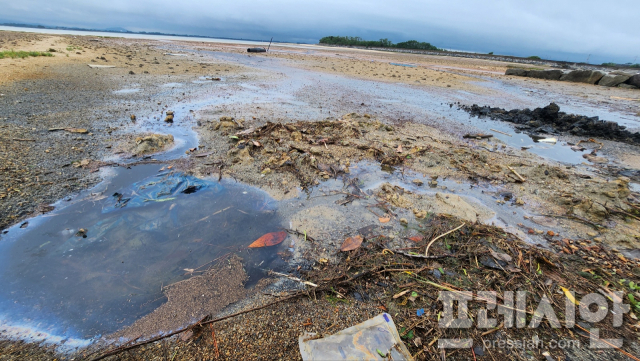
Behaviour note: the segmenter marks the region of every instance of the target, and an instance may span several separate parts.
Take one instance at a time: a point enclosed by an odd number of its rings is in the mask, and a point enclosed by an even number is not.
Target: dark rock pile
[[[616,122],[600,120],[598,116],[590,117],[560,112],[560,107],[554,102],[545,107],[532,110],[527,108],[520,110],[516,109],[507,111],[501,108],[494,108],[487,106],[479,106],[475,104],[471,106],[462,105],[459,107],[474,116],[483,117],[519,124],[518,129],[536,133],[558,134],[564,132],[579,136],[603,138],[632,144],[640,145],[640,133],[630,133],[625,126],[621,126]]]

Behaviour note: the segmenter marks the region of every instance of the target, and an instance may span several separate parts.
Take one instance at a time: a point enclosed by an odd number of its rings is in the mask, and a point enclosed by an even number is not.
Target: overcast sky
[[[32,23],[41,25],[98,28],[122,27],[134,31],[152,31],[237,38],[268,39],[273,35],[275,40],[314,43],[324,36],[331,35],[359,36],[368,40],[387,38],[395,42],[414,39],[429,42],[441,48],[523,56],[535,55],[559,60],[586,61],[590,53],[590,63],[615,62],[640,62],[640,0],[613,0],[605,1],[583,0],[540,0],[536,1],[508,0],[479,1],[475,0],[339,0],[235,0],[231,1],[191,0],[0,0],[0,22]]]

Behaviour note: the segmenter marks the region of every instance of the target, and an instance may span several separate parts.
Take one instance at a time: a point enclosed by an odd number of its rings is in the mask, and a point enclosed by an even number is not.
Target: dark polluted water
[[[276,251],[270,248],[246,250],[248,245],[263,234],[281,230],[281,222],[276,213],[276,202],[263,191],[231,181],[205,180],[169,171],[158,174],[159,165],[144,165],[129,169],[119,168],[113,178],[102,183],[69,205],[51,213],[31,219],[26,228],[12,227],[0,240],[0,332],[24,339],[74,340],[78,345],[131,324],[166,301],[161,290],[163,286],[191,277],[190,270],[206,270],[202,266],[230,252],[242,252],[247,265],[261,263],[263,268],[269,268],[277,259]],[[246,269],[250,277],[259,277],[260,270]]]

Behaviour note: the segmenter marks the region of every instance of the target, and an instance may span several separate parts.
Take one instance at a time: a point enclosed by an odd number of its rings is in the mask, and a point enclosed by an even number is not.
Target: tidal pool
[[[0,238],[0,328],[22,329],[35,334],[54,335],[59,338],[90,339],[113,332],[132,323],[165,302],[161,287],[187,278],[194,274],[189,270],[204,271],[210,262],[230,252],[242,252],[247,264],[262,263],[267,269],[277,256],[273,248],[245,250],[248,245],[263,234],[281,230],[275,202],[264,191],[232,181],[205,180],[169,171],[157,175],[160,165],[144,165],[129,169],[119,168],[115,177],[102,183],[79,199],[53,212],[29,220],[21,229],[18,224]],[[248,269],[250,277],[262,271]]]

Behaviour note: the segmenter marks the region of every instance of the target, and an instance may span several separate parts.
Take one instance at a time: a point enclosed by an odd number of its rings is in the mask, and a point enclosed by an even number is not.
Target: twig
[[[403,255],[407,257],[413,258],[428,259],[438,259],[455,256],[451,254],[447,255],[429,256],[417,254],[412,254],[396,250],[392,250],[394,253]]]
[[[526,180],[518,173],[511,167],[509,166],[506,167],[517,176],[521,182],[525,182]]]
[[[445,233],[438,236],[431,241],[430,242],[427,246],[425,250],[425,256],[428,256],[428,253],[429,249],[434,242],[443,237],[449,234],[458,230],[464,226],[466,226],[465,225],[464,221],[460,226]]]
[[[509,136],[509,137],[513,136],[509,134],[495,129],[491,129],[490,127],[490,130],[495,132],[498,133]]]
[[[318,285],[307,281],[305,281],[299,278],[291,276],[281,273],[273,271],[269,271],[270,276],[272,274],[273,274],[288,278],[289,279],[300,282],[306,285],[308,285],[314,287],[318,287]]]
[[[213,324],[210,324],[211,334],[215,349],[215,359],[218,359],[219,357],[219,350],[217,340],[215,334],[214,327],[213,329]]]

